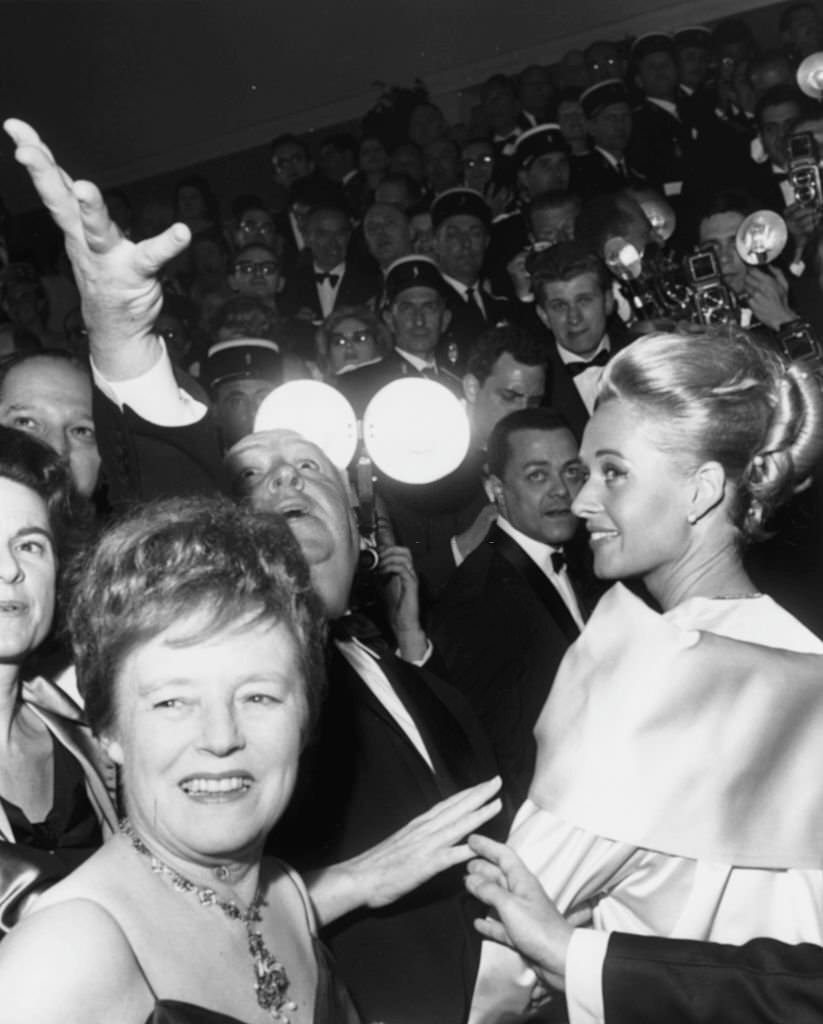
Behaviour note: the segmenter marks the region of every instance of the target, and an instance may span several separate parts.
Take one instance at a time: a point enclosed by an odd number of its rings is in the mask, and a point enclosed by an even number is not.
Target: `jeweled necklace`
[[[267,949],[261,931],[253,929],[253,925],[261,922],[260,908],[266,904],[259,886],[247,910],[243,911],[236,901],[221,899],[213,888],[196,884],[159,859],[146,845],[127,819],[120,821],[120,831],[130,842],[134,850],[149,860],[152,871],[166,877],[176,891],[194,894],[203,907],[218,907],[229,919],[242,922],[245,926],[249,952],[252,962],[255,980],[254,986],[258,1005],[270,1014],[278,1024],[290,1024],[290,1019],[284,1011],[294,1011],[298,1006],[287,996],[290,983],[285,966]],[[220,878],[221,872],[218,868],[216,872]]]

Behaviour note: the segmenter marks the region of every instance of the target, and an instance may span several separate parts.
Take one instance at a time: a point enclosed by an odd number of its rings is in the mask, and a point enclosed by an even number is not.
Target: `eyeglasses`
[[[253,275],[260,274],[264,276],[273,276],[278,272],[279,268],[277,262],[269,261],[257,263],[250,261],[242,261],[234,264],[234,273],[244,275]]]
[[[350,343],[357,345],[360,344],[373,343],[374,337],[370,331],[364,329],[352,332],[348,338],[342,334],[334,334],[329,336],[329,344],[333,347],[343,347]]]
[[[494,162],[494,157],[488,153],[481,156],[464,158],[462,162],[464,167],[467,169],[472,169],[479,166],[491,166]]]
[[[274,227],[270,222],[258,223],[243,221],[238,224],[238,229],[245,234],[264,233],[274,233]]]
[[[297,152],[292,154],[272,158],[272,165],[277,169],[281,169],[286,166],[296,166],[305,162],[306,158],[302,153]]]

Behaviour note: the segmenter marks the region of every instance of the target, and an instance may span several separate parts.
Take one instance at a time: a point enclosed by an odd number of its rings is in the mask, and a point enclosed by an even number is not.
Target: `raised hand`
[[[159,277],[162,267],[188,245],[191,233],[184,224],[175,224],[159,235],[136,244],[125,238],[111,219],[98,188],[91,182],[74,180],[59,166],[50,150],[31,126],[20,120],[10,119],[4,122],[4,129],[15,144],[15,157],[26,169],[39,196],[64,234],[67,251],[81,297],[83,317],[88,329],[92,358],[103,375],[113,381],[136,377],[151,367],[159,355],[161,343],[152,335],[152,327],[162,305],[162,292]]]

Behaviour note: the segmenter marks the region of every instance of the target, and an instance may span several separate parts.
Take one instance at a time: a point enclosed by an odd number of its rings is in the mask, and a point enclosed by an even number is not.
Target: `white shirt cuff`
[[[464,558],[459,549],[456,536],[452,536],[450,540],[450,545],[452,556],[454,561],[455,567],[459,567],[464,560]]]
[[[433,645],[431,640],[426,636],[426,646],[423,654],[421,658],[409,661],[408,663],[420,668],[424,667],[431,657],[433,653]],[[399,649],[397,649],[394,654],[402,660],[404,660]]]
[[[160,356],[150,369],[138,377],[122,381],[112,382],[104,378],[92,361],[91,368],[94,382],[101,392],[121,409],[126,405],[144,420],[158,426],[169,427],[189,426],[201,420],[207,412],[207,407],[178,386],[163,339],[157,339],[160,346]]]
[[[574,929],[568,949],[566,968],[566,998],[569,1016],[569,1024],[603,1024],[605,1016],[602,985],[602,974],[610,933],[586,928]]]

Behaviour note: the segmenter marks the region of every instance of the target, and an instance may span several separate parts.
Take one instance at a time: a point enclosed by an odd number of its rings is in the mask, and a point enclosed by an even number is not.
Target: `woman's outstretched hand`
[[[317,872],[306,878],[321,924],[326,924],[359,907],[379,908],[393,903],[443,871],[468,860],[474,853],[462,840],[500,812],[502,804],[497,794],[501,785],[500,777],[496,777],[443,800],[377,845],[349,860]]]

